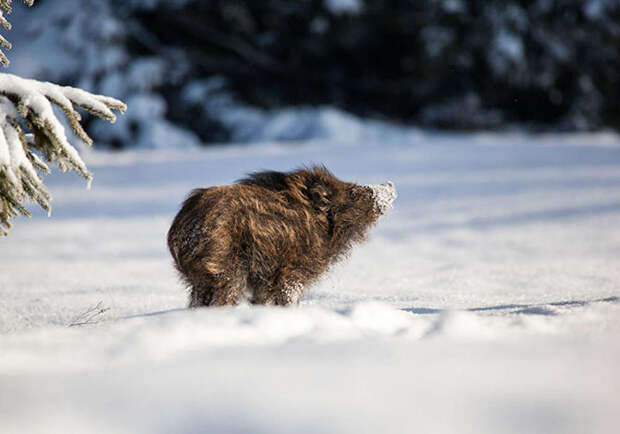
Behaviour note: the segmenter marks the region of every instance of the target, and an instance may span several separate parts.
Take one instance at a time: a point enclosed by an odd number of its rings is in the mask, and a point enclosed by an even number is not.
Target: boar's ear
[[[313,206],[318,210],[325,212],[329,209],[330,203],[329,190],[322,182],[318,181],[309,186],[307,190],[307,194]]]

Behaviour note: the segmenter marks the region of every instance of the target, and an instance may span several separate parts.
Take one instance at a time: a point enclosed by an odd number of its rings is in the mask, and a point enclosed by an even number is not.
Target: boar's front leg
[[[303,291],[303,286],[300,282],[288,281],[279,283],[273,286],[260,286],[254,289],[252,299],[250,300],[252,304],[273,305],[283,306],[294,305],[298,305]]]

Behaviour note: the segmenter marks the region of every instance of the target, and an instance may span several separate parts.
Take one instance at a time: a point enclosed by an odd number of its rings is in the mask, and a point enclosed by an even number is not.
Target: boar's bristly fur
[[[387,208],[396,195],[393,186],[365,186],[340,181],[324,167],[314,167],[286,173],[270,171],[254,173],[232,185],[197,189],[192,192],[183,204],[168,233],[168,245],[178,270],[191,289],[190,307],[235,304],[247,297],[251,303],[285,305],[298,303],[304,289],[347,252],[353,243],[364,240],[367,230]],[[380,201],[376,195],[381,187],[387,192]]]

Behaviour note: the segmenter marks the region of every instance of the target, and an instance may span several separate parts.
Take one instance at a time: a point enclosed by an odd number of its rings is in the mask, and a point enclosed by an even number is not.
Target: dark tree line
[[[149,91],[165,99],[165,118],[194,132],[204,142],[228,140],[230,133],[218,114],[221,97],[260,108],[329,104],[360,115],[419,125],[450,129],[501,128],[515,124],[535,129],[592,129],[606,127],[617,129],[620,123],[620,1],[611,0],[359,0],[359,11],[331,11],[326,0],[177,0],[173,1],[115,0],[109,12],[125,29],[112,40],[128,54],[124,70],[130,71],[133,63],[157,59],[162,66],[162,77],[149,83]],[[208,82],[199,97],[188,98],[188,90],[192,84]],[[112,72],[104,69],[88,79],[103,82]],[[131,98],[123,89],[116,96]],[[116,93],[104,85],[101,92]]]

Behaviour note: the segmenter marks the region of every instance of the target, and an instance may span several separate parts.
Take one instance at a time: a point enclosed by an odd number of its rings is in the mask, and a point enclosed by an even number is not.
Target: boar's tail
[[[169,230],[167,239],[169,250],[175,262],[176,266],[180,269],[180,257],[183,250],[191,249],[191,245],[198,241],[194,239],[200,219],[199,216],[199,210],[201,199],[204,189],[195,189],[189,195],[183,203],[180,210],[176,216]]]

